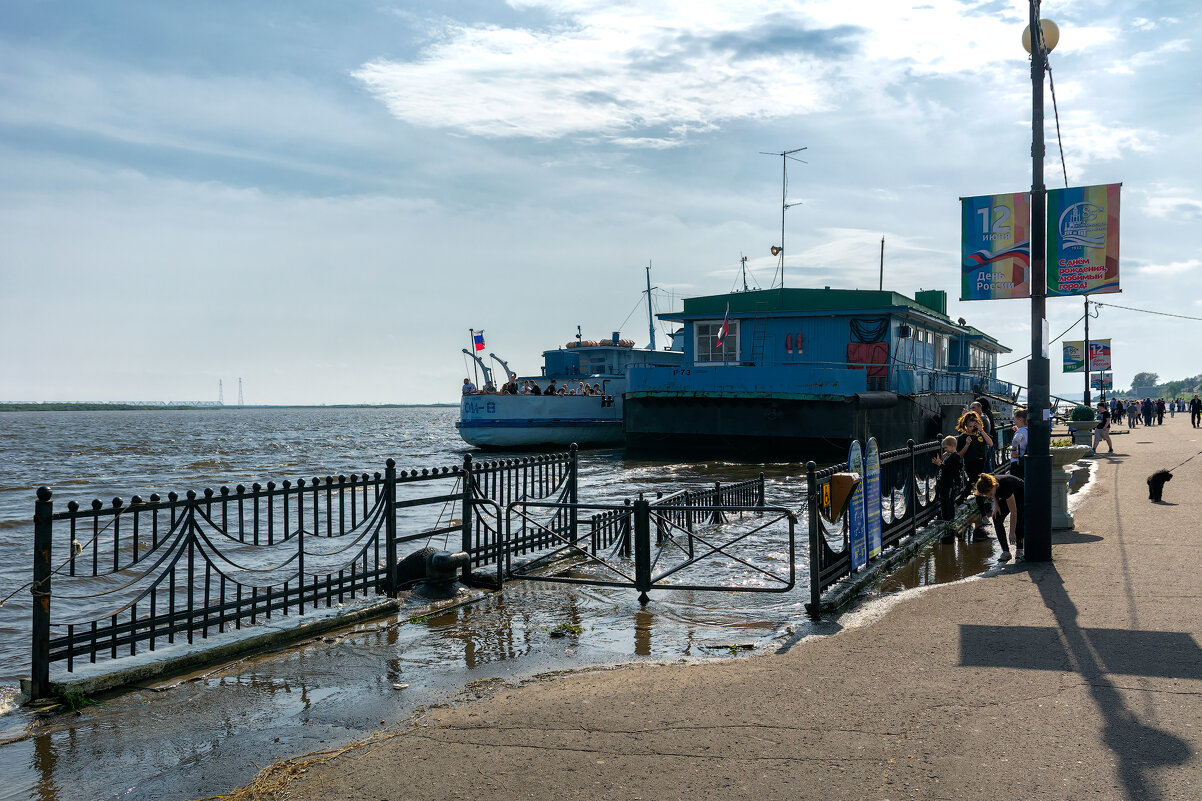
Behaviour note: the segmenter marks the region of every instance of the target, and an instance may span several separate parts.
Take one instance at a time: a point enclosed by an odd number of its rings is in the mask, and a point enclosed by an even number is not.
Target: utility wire
[[[1090,301],[1098,306],[1103,306],[1120,309],[1139,312],[1156,315],[1172,317],[1193,320],[1202,320],[1202,317],[1184,315],[1157,311],[1142,309],[1094,301]]]
[[[1056,123],[1057,139],[1059,147],[1062,164],[1062,169],[1064,177],[1065,187],[1068,188],[1068,183],[1063,144],[1061,137],[1059,117],[1054,85],[1054,80],[1051,67],[1046,62],[1046,54],[1045,57],[1045,67],[1049,80],[1053,104]]]
[[[1049,341],[1049,345],[1059,340],[1085,319],[1084,313],[1082,316],[1055,338]],[[1016,364],[1029,358],[1031,354],[1029,353],[1021,357],[1005,364],[997,365],[998,369]]]

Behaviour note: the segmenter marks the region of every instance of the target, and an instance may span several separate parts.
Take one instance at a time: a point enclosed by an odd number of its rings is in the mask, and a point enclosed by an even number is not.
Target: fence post
[[[634,503],[634,540],[635,562],[635,588],[640,591],[639,602],[644,605],[649,601],[648,591],[651,587],[651,554],[649,513],[650,503],[644,500],[639,500]]]
[[[620,524],[621,554],[627,557],[631,555],[631,542],[632,536],[631,513],[629,510],[632,502],[627,498],[624,503],[628,510],[621,520]]]
[[[722,505],[721,486],[721,482],[716,481],[714,485],[714,499],[713,503],[714,507]],[[722,513],[716,509],[711,514],[710,522],[716,524],[723,523],[724,519]]]
[[[809,460],[806,464],[807,482],[807,502],[809,534],[810,568],[810,602],[808,606],[811,617],[816,621],[821,619],[821,572],[818,524],[817,516],[818,512],[818,495],[816,475],[816,463]]]
[[[574,545],[577,541],[578,535],[578,447],[576,443],[572,443],[570,447],[570,461],[569,492],[568,496],[569,504],[569,524],[570,540]]]
[[[910,519],[911,537],[916,533],[918,512],[917,499],[917,482],[918,478],[916,470],[915,441],[910,438],[907,443],[908,449],[909,469],[910,479],[907,483],[907,490],[908,494],[907,505],[910,512]]]
[[[756,505],[762,507],[765,505],[765,476],[763,472],[760,472],[758,476],[757,499]]]
[[[43,486],[38,488],[36,495],[35,514],[33,583],[31,587],[32,601],[32,654],[30,700],[38,700],[50,696],[49,668],[50,606],[51,595],[52,527],[53,506],[51,489]]]
[[[463,567],[461,573],[461,580],[466,580],[470,575],[471,569],[470,565],[473,554],[473,485],[473,460],[470,453],[464,456],[463,465],[461,513],[461,550],[469,555],[468,564]],[[496,557],[499,566],[503,561],[501,534],[503,522],[498,514],[497,528]]]
[[[397,476],[395,467],[396,463],[394,459],[390,458],[386,460],[385,483],[385,521],[387,576],[387,596],[396,597],[398,590],[398,575],[395,507],[397,494],[396,490]]]

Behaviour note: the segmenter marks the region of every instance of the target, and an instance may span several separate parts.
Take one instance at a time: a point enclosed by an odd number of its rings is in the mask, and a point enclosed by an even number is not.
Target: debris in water
[[[406,683],[394,683],[392,686],[394,690],[403,690],[408,689],[410,685]]]

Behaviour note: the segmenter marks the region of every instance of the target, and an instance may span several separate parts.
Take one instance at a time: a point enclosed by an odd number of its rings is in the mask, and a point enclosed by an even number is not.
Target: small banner
[[[868,552],[868,559],[874,559],[880,556],[882,549],[881,467],[878,444],[875,438],[870,438],[867,443],[865,454],[865,482],[866,488],[864,494]]]
[[[1049,190],[1047,196],[1047,293],[1049,297],[1120,292],[1119,279],[1119,220],[1121,183]]]
[[[1113,390],[1113,374],[1109,372],[1096,374],[1091,376],[1090,381],[1091,388],[1102,390]]]
[[[851,551],[851,570],[855,571],[867,565],[865,501],[865,492],[864,481],[861,481],[854,492],[848,508],[849,544]],[[849,449],[848,462],[848,471],[863,477],[864,467],[861,446],[858,441],[853,441]]]
[[[1063,372],[1068,373],[1081,372],[1085,372],[1084,341],[1066,341],[1063,342]]]
[[[962,281],[961,300],[982,300],[1030,297],[1030,193],[1011,193],[962,198]]]
[[[1090,339],[1089,343],[1090,351],[1090,371],[1104,371],[1112,369],[1111,354],[1111,341],[1108,337],[1107,339]]]

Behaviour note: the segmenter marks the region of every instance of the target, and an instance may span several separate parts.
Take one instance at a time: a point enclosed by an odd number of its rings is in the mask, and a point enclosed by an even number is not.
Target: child
[[[1023,458],[1026,454],[1028,443],[1028,412],[1024,409],[1016,409],[1013,414],[1013,418],[1016,429],[1010,447],[1010,474],[1020,478],[1024,478],[1025,463]]]
[[[955,516],[955,498],[961,481],[962,461],[956,450],[957,440],[952,436],[947,436],[942,439],[942,453],[933,457],[932,462],[940,467],[936,483],[936,494],[940,504],[940,514],[939,519],[947,521],[953,520]]]

